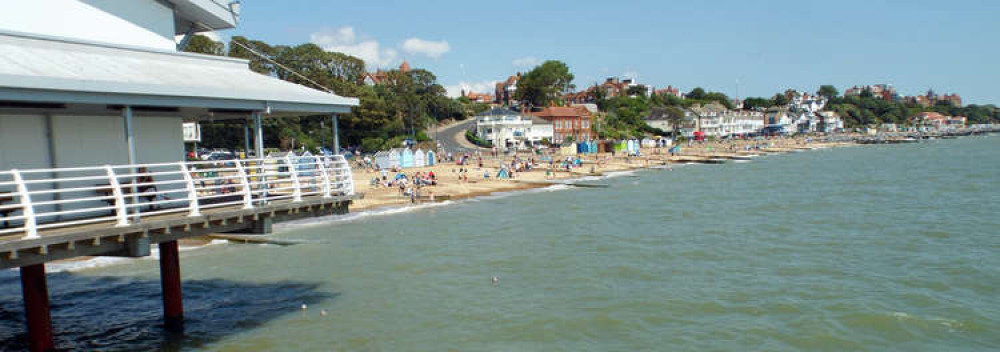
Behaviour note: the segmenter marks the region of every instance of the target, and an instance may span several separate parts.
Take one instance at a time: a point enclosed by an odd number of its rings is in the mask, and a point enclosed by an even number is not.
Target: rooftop
[[[173,114],[191,118],[211,118],[217,111],[264,111],[274,114],[345,113],[358,104],[358,98],[348,98],[287,82],[251,71],[246,60],[240,59],[107,44],[0,31],[0,101],[27,103],[85,104],[101,106],[122,105],[174,108]]]

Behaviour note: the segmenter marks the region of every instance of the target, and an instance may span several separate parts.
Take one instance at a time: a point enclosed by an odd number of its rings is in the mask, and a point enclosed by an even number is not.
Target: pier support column
[[[37,264],[20,268],[21,283],[28,330],[30,349],[34,351],[54,351],[54,346],[49,305],[49,301],[46,277],[44,264]]]
[[[258,220],[253,222],[250,229],[250,233],[257,234],[268,234],[272,233],[273,219],[269,217],[265,217],[261,216]]]
[[[161,283],[163,294],[163,301],[165,325],[166,330],[173,332],[182,332],[184,323],[180,268],[179,263],[178,243],[175,241],[164,242],[159,244]]]

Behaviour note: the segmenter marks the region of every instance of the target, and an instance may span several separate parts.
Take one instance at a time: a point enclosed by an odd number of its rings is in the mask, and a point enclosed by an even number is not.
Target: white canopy
[[[196,118],[210,117],[216,111],[257,111],[278,115],[336,113],[346,113],[360,102],[355,98],[347,98],[287,82],[251,71],[246,60],[241,59],[122,46],[0,31],[0,101],[23,103],[63,104],[124,105],[177,109],[176,114]]]

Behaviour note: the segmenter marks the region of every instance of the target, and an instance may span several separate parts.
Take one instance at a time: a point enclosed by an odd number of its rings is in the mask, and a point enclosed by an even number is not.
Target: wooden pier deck
[[[338,196],[326,198],[317,196],[304,198],[301,202],[279,201],[249,209],[238,206],[224,207],[204,210],[200,216],[188,216],[184,214],[161,215],[142,218],[141,222],[119,227],[110,222],[84,225],[41,231],[38,238],[25,240],[23,232],[0,236],[0,269],[15,268],[84,256],[103,256],[140,257],[150,255],[150,245],[214,233],[242,231],[253,233],[269,233],[271,225],[276,222],[333,214],[347,213],[350,202],[359,196]]]

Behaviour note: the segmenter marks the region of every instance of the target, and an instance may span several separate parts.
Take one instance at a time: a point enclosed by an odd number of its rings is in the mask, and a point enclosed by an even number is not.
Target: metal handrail
[[[172,213],[185,213],[189,216],[199,216],[202,209],[240,205],[247,210],[277,200],[301,202],[303,196],[354,195],[354,187],[350,165],[342,156],[318,156],[297,158],[290,155],[280,158],[136,164],[0,171],[0,186],[13,186],[0,192],[7,202],[0,205],[0,223],[11,223],[9,228],[0,228],[0,234],[24,233],[24,239],[39,239],[39,230],[112,221],[114,226],[128,226],[137,222],[140,217]]]

